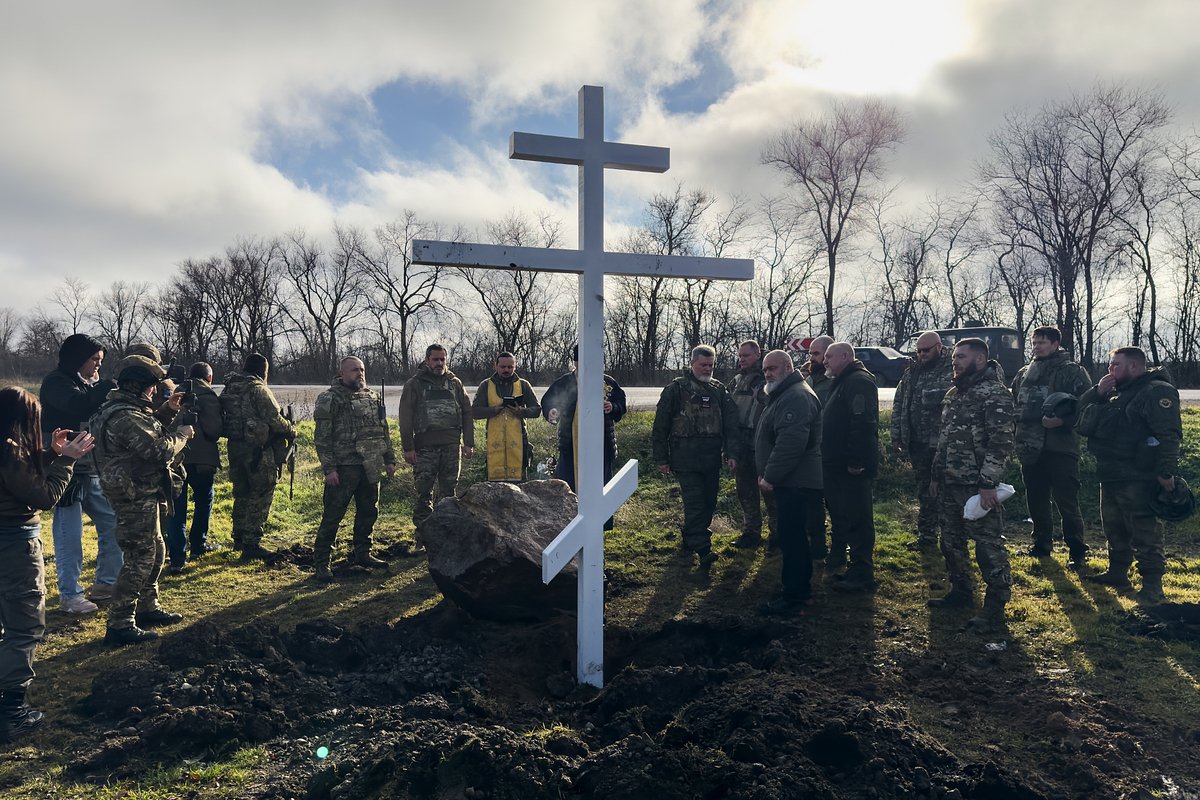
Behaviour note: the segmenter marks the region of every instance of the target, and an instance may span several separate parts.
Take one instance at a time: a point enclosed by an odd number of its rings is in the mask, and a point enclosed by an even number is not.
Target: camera
[[[165,367],[166,375],[166,379],[178,384],[187,382],[190,386],[190,380],[188,379],[187,370],[183,365],[177,364],[173,360]]]

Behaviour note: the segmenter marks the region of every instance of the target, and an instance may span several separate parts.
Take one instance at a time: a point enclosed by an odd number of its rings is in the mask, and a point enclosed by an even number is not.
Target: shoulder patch
[[[1173,401],[1169,398],[1164,397],[1159,400],[1159,404],[1161,408],[1167,409],[1172,407]]]
[[[784,417],[784,422],[787,423],[793,422],[795,419],[795,413],[791,411],[787,411]]]

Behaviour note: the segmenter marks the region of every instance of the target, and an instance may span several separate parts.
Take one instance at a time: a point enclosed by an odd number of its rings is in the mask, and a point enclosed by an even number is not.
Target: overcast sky
[[[821,111],[832,98],[881,96],[905,112],[909,133],[893,168],[910,186],[953,189],[986,151],[986,136],[1014,106],[1036,106],[1103,80],[1162,90],[1184,130],[1200,121],[1199,3],[1186,0],[758,0],[725,3],[678,0],[404,2],[228,2],[69,2],[0,0],[0,270],[6,291],[0,305],[30,307],[70,274],[102,289],[115,279],[160,281],[183,258],[211,256],[240,236],[281,234],[299,227],[324,236],[334,221],[371,226],[411,209],[428,220],[474,226],[514,211],[556,213],[574,242],[575,169],[507,160],[507,138],[513,129],[575,136],[577,90],[584,83],[604,85],[609,139],[671,147],[673,168],[665,175],[609,173],[608,230],[636,221],[639,201],[680,181],[717,192],[755,195],[779,191],[779,178],[758,163],[763,143],[794,119]]]

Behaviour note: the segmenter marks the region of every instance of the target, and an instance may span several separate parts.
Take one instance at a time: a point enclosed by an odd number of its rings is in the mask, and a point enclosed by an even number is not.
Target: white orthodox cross
[[[579,274],[579,350],[576,417],[578,424],[577,463],[578,514],[543,552],[543,579],[547,584],[578,554],[577,680],[599,687],[603,685],[603,524],[637,488],[637,462],[630,459],[606,486],[603,479],[603,401],[604,275],[610,274],[746,280],[753,277],[753,260],[740,259],[630,254],[604,251],[604,168],[662,173],[669,169],[669,149],[604,141],[603,88],[585,85],[579,92],[579,138],[513,132],[510,141],[510,158],[555,163],[579,165],[579,249],[535,248],[420,240],[412,241],[413,263],[478,268],[538,270]]]

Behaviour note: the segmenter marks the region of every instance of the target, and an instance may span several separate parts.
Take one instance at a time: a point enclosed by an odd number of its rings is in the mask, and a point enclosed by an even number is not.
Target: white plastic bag
[[[980,494],[975,494],[965,502],[963,513],[963,519],[976,520],[980,519],[986,515],[989,511],[982,508]],[[1001,482],[996,488],[997,497],[998,503],[1003,503],[1015,494],[1015,490],[1013,486]]]

